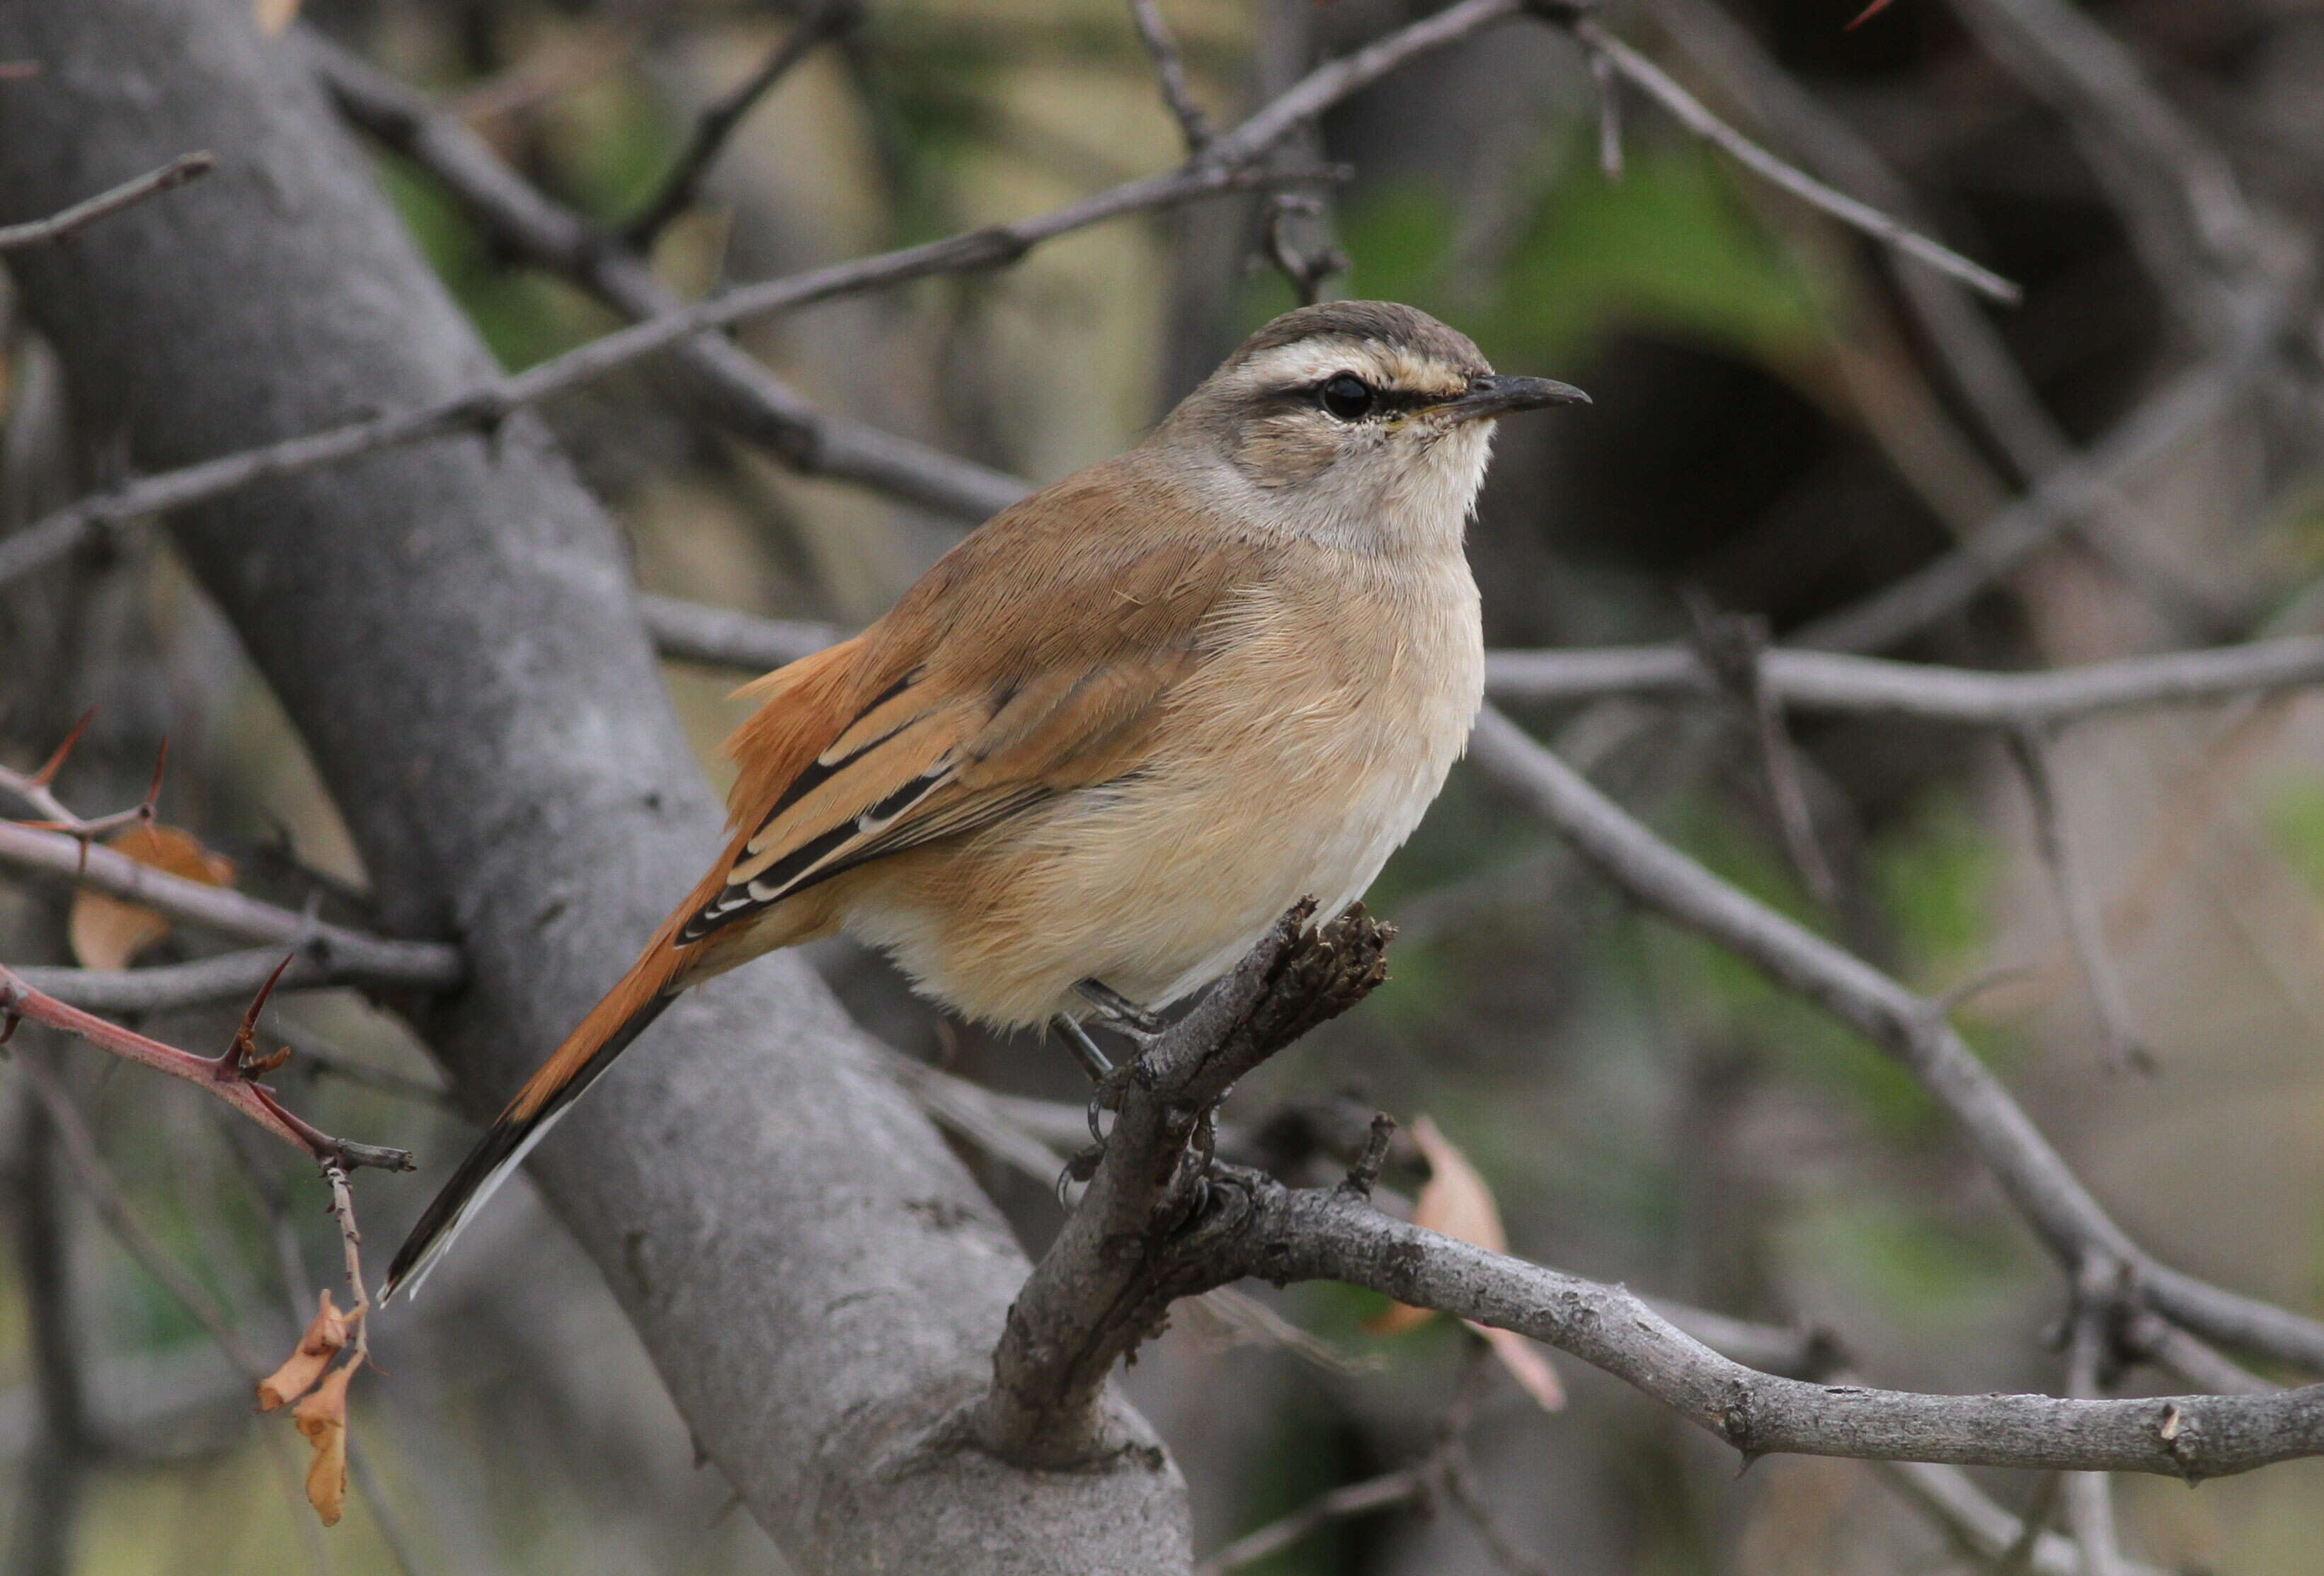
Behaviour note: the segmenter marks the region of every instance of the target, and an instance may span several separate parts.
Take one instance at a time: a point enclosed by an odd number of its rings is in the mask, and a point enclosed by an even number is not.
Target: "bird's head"
[[[1216,501],[1260,526],[1361,546],[1409,547],[1458,539],[1484,475],[1495,418],[1517,410],[1589,401],[1582,391],[1547,379],[1498,375],[1471,339],[1415,308],[1388,302],[1341,301],[1302,308],[1277,318],[1246,340],[1157,430],[1154,447],[1209,473],[1195,484],[1229,494]]]

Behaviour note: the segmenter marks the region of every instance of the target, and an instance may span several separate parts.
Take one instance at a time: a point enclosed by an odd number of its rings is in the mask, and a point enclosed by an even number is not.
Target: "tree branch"
[[[2135,1295],[2153,1309],[2210,1337],[2324,1374],[2324,1324],[2209,1286],[2158,1265],[2107,1215],[2004,1088],[1944,1019],[1941,1009],[1857,958],[1729,886],[1641,825],[1489,705],[1472,735],[1470,758],[1555,825],[1609,879],[1637,899],[1743,957],[1785,988],[1834,1015],[1901,1061],[1957,1123],[2013,1203],[2070,1274],[2094,1250],[2107,1253],[2132,1266]]]
[[[1158,88],[1165,103],[1179,126],[1189,158],[1200,155],[1213,135],[1206,116],[1193,96],[1182,52],[1160,13],[1158,0],[1129,0],[1133,22],[1141,41],[1153,61]]]
[[[621,230],[622,240],[634,252],[646,252],[669,224],[696,201],[702,183],[735,130],[772,88],[820,43],[841,37],[862,23],[861,0],[828,0],[798,21],[751,77],[702,112],[687,142],[659,188]]]
[[[1277,1050],[1357,1002],[1384,978],[1387,930],[1355,908],[1318,929],[1310,927],[1312,901],[1288,913],[1238,967],[1121,1074],[1103,1098],[1118,1101],[1119,1112],[1088,1189],[1013,1304],[994,1360],[994,1379],[972,1424],[980,1444],[1006,1460],[1048,1467],[1088,1463],[1122,1447],[1106,1430],[1097,1401],[1116,1361],[1153,1333],[1171,1302],[1236,1277],[1212,1274],[1203,1259],[1201,1216],[1213,1208],[1204,1163],[1189,1147],[1233,1083]]]
[[[391,415],[371,417],[152,475],[56,511],[0,542],[0,585],[63,557],[110,526],[207,502],[261,482],[297,476],[449,434],[493,432],[517,410],[566,393],[700,335],[742,321],[939,274],[975,272],[1011,263],[1050,239],[1130,215],[1163,210],[1232,191],[1314,181],[1318,171],[1206,167],[1135,180],[1035,217],[967,232],[948,238],[729,290],[703,303],[655,316],[542,362],[521,373],[477,382],[462,392]]]
[[[1103,1473],[1024,1473],[975,1450],[944,1450],[936,1430],[983,1387],[993,1342],[1027,1266],[998,1213],[798,959],[774,958],[689,994],[533,1155],[527,1169],[608,1279],[696,1437],[795,1562],[838,1576],[1058,1576],[1102,1569],[1183,1572],[1191,1562],[1184,1480],[1140,1454]],[[276,483],[172,521],[177,545],[296,725],[362,859],[383,927],[456,937],[469,966],[463,988],[429,1000],[417,1021],[470,1110],[500,1103],[622,970],[722,835],[719,806],[696,770],[638,617],[622,544],[534,419],[514,417],[485,442],[368,454],[358,465]],[[170,227],[135,209],[89,233],[65,268],[39,253],[12,254],[22,302],[62,359],[78,407],[150,475],[272,446],[307,423],[429,409],[494,384],[490,358],[377,189],[298,55],[207,0],[0,1],[0,53],[75,61],[51,92],[0,95],[0,220],[44,210],[78,171],[151,164],[152,145],[234,147],[204,195],[215,222]],[[1120,1433],[1142,1431],[1127,1404],[1111,1401]]]
[[[2005,729],[2053,727],[2134,708],[2204,703],[2324,683],[2324,637],[2307,636],[2126,659],[2039,672],[2003,673],[1775,647],[1758,655],[1757,674],[1770,698],[1788,709],[1883,714]],[[1499,701],[1516,703],[1579,702],[1613,697],[1715,698],[1723,693],[1720,677],[1691,644],[1487,652],[1487,692]],[[641,599],[649,631],[665,657],[761,673],[793,661],[843,638],[846,631],[821,623],[769,618],[650,594]]]
[[[285,954],[280,947],[235,951],[188,963],[113,970],[29,966],[14,970],[18,981],[59,1000],[91,1012],[134,1016],[244,1000],[272,980],[280,991],[351,987],[375,991],[446,989],[448,983],[433,972],[417,978],[411,972],[372,969],[318,955],[309,948]]]
[[[1038,217],[724,291],[707,301],[651,316],[514,375],[489,381],[420,408],[364,419],[148,477],[60,509],[0,544],[0,584],[69,552],[110,525],[191,506],[262,481],[299,475],[446,434],[493,429],[514,410],[570,391],[647,356],[744,320],[938,274],[977,271],[1010,263],[1049,239],[1130,214],[1157,211],[1234,190],[1313,183],[1317,171],[1257,169],[1256,161],[1297,126],[1407,61],[1519,14],[1536,0],[1463,0],[1310,73],[1229,133],[1215,138],[1182,171],[1133,180]],[[1691,128],[1717,127],[1721,146],[1751,149],[1751,167],[1799,193],[1822,192],[1840,206],[1826,207],[1857,223],[1872,211],[1821,187],[1723,125],[1636,53],[1593,31],[1590,41],[1651,92],[1670,91],[1692,106]],[[1915,237],[1915,253],[1983,277],[1990,275],[1932,242]],[[1591,25],[1554,6],[1544,17],[1574,30]],[[1876,214],[1884,239],[1908,234]]]
[[[459,117],[304,26],[297,38],[343,115],[367,135],[416,163],[440,184],[495,241],[528,263],[575,282],[634,322],[684,309],[685,302],[623,241],[546,196],[505,162],[491,144]],[[866,424],[821,411],[721,332],[685,339],[671,352],[709,413],[737,436],[762,447],[799,473],[849,480],[958,518],[980,521],[1027,494],[1032,484]]]
[[[1776,1452],[1994,1466],[2150,1472],[2193,1480],[2240,1472],[2295,1457],[2324,1454],[2324,1384],[2267,1396],[2185,1396],[2099,1402],[2025,1395],[1946,1396],[1812,1383],[1762,1374],[1724,1358],[1680,1332],[1629,1292],[1533,1266],[1395,1221],[1329,1189],[1294,1189],[1249,1177],[1234,1253],[1246,1271],[1272,1281],[1333,1278],[1542,1341],[1624,1379],[1751,1457]]]
[[[2181,373],[2140,404],[2083,456],[2046,472],[2030,491],[1997,513],[1960,546],[1851,606],[1811,621],[1790,635],[1793,645],[1838,651],[1872,651],[1895,645],[1965,606],[2081,517],[2105,506],[2131,472],[2160,456],[2255,383],[2278,355],[2278,343],[2310,288],[2304,279],[2282,283],[2262,294],[2229,342],[2212,356]]]
[[[235,937],[297,949],[320,974],[336,980],[439,989],[458,984],[465,970],[458,949],[445,943],[392,940],[341,926],[257,899],[228,888],[206,885],[136,861],[113,849],[86,845],[71,835],[0,821],[0,863],[58,877]]]
[[[414,1169],[409,1151],[342,1140],[325,1134],[284,1107],[269,1088],[259,1083],[247,1054],[249,1028],[265,997],[254,1001],[237,1040],[217,1057],[203,1057],[146,1037],[67,1004],[30,985],[22,974],[0,964],[0,1043],[21,1019],[29,1019],[75,1036],[111,1054],[190,1083],[317,1161],[398,1170]]]
[[[1594,58],[1609,61],[1613,69],[1639,88],[1694,134],[1713,143],[1760,178],[1877,240],[1953,277],[1996,301],[2015,305],[2022,292],[2013,282],[1937,243],[1886,214],[1829,187],[1753,142],[1716,115],[1653,61],[1609,33],[1587,14],[1578,12],[1563,25]]]

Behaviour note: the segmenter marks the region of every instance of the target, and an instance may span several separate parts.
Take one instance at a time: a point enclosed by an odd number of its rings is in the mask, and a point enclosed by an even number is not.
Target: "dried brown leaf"
[[[320,1293],[318,1311],[289,1359],[257,1386],[258,1410],[271,1411],[309,1392],[337,1353],[346,1346],[349,1337],[347,1316],[336,1309],[329,1289]]]
[[[1416,1120],[1410,1131],[1432,1171],[1416,1201],[1412,1222],[1498,1254],[1508,1252],[1507,1236],[1491,1187],[1463,1154],[1425,1115]],[[1468,1322],[1518,1385],[1545,1411],[1561,1410],[1566,1402],[1561,1382],[1541,1350],[1522,1334]],[[1437,1316],[1434,1311],[1397,1304],[1365,1322],[1363,1328],[1372,1334],[1393,1334],[1416,1327]]]
[[[1412,1217],[1413,1223],[1497,1253],[1508,1250],[1506,1235],[1490,1187],[1458,1147],[1446,1138],[1430,1118],[1423,1115],[1414,1123],[1410,1133],[1431,1166],[1430,1178],[1418,1194]],[[1434,1311],[1395,1304],[1363,1323],[1368,1334],[1392,1334],[1416,1328],[1435,1316]]]
[[[150,908],[85,889],[76,893],[69,918],[69,939],[75,960],[84,968],[114,970],[126,967],[138,954],[170,933],[171,920]],[[128,827],[106,842],[107,847],[133,860],[206,885],[223,887],[232,884],[235,871],[232,862],[206,849],[194,835],[174,827],[150,825]]]
[[[1487,1341],[1494,1355],[1522,1389],[1545,1411],[1561,1411],[1567,1398],[1555,1371],[1542,1350],[1521,1333],[1471,1323],[1470,1327]]]
[[[307,1498],[325,1526],[335,1525],[343,1514],[346,1486],[346,1396],[349,1383],[360,1359],[348,1361],[328,1374],[293,1410],[296,1425],[314,1451],[306,1484]]]

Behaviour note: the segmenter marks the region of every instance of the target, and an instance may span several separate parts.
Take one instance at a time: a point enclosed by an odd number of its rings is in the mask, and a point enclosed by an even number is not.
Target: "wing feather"
[[[1198,668],[1217,638],[1212,615],[1232,587],[1252,572],[1256,549],[1202,541],[1195,534],[1120,530],[1119,522],[1055,509],[1000,516],[945,557],[889,614],[857,639],[842,679],[824,671],[785,682],[799,663],[769,677],[767,705],[729,743],[742,770],[731,799],[737,836],[717,885],[706,882],[678,939],[687,944],[872,860],[991,826],[1065,792],[1137,770],[1170,693]]]

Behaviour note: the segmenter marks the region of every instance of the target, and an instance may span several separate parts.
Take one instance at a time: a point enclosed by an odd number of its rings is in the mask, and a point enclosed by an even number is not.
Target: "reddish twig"
[[[351,1142],[324,1133],[285,1107],[270,1088],[254,1081],[258,1066],[249,1061],[242,1036],[217,1057],[203,1057],[149,1037],[73,1007],[30,986],[5,965],[0,965],[0,1042],[4,1042],[21,1019],[30,1019],[75,1036],[111,1054],[191,1083],[324,1166],[410,1170],[415,1168],[408,1150]]]

